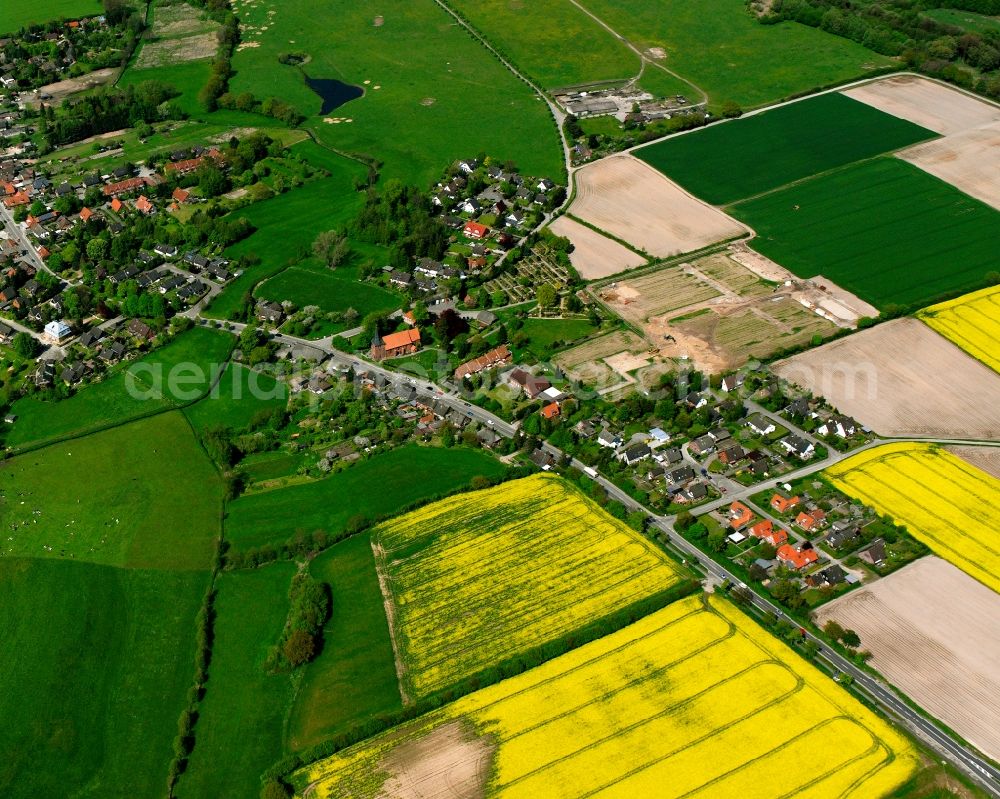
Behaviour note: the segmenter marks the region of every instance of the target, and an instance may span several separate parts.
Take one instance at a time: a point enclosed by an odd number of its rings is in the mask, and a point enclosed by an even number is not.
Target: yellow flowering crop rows
[[[1000,373],[1000,285],[965,295],[953,300],[931,306],[921,311],[918,315],[923,321],[974,357]]]
[[[900,443],[874,448],[846,460],[826,472],[838,488],[907,527],[912,534],[941,556],[994,590],[1000,592],[1000,534],[996,527],[997,509],[1000,505],[1000,481],[981,471],[941,448],[926,444]]]
[[[411,785],[420,791],[397,795],[444,796],[462,776],[481,774],[478,793],[486,799],[635,799],[639,797],[737,797],[741,799],[875,797],[890,793],[913,775],[919,760],[910,742],[825,676],[722,599],[700,595],[681,600],[617,632],[308,767],[294,775],[299,791],[311,784],[314,799],[375,799],[386,786]],[[441,731],[464,729],[464,739],[446,741]]]
[[[375,533],[377,560],[388,581],[396,611],[394,635],[406,669],[405,679],[412,695],[422,696],[642,599],[679,582],[679,570],[651,543],[609,515],[558,476],[538,475],[489,489],[448,498],[384,524]]]

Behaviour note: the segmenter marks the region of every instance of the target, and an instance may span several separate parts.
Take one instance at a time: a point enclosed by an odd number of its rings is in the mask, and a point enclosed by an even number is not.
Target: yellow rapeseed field
[[[381,525],[374,533],[375,559],[394,606],[393,635],[405,670],[404,683],[410,696],[425,695],[634,603],[680,582],[680,570],[651,543],[598,507],[574,487],[556,476],[541,474],[482,491],[459,495],[430,505]]]
[[[1000,481],[970,465],[958,457],[936,446],[911,443],[900,443],[877,447],[850,458],[825,472],[838,488],[907,527],[912,534],[941,556],[994,590],[1000,592],[1000,534],[996,528],[997,510],[1000,505]]]
[[[931,306],[921,311],[918,315],[923,321],[977,359],[1000,372],[1000,285],[965,295],[953,300]]]
[[[724,600],[701,595],[681,600],[609,636],[586,645],[522,675],[480,691],[410,723],[303,769],[293,777],[300,792],[311,786],[314,799],[372,799],[384,795],[441,799],[459,795],[498,799],[635,799],[639,797],[737,797],[741,799],[875,797],[889,794],[913,775],[919,760],[910,741]]]

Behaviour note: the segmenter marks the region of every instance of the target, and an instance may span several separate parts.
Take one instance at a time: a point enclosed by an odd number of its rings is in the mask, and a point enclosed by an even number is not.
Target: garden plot
[[[832,405],[883,435],[997,439],[1000,435],[1000,376],[915,319],[901,319],[888,322],[777,363],[774,370],[782,377],[828,399]]]
[[[551,224],[550,228],[556,235],[569,238],[574,248],[570,255],[571,262],[576,270],[583,279],[590,280],[605,277],[645,263],[646,259],[617,242],[566,216],[561,216]]]
[[[831,619],[859,634],[863,647],[874,655],[869,663],[912,699],[990,757],[1000,760],[1000,674],[995,665],[1000,662],[1000,596],[943,560],[930,555],[874,583],[824,605],[816,616],[820,625]]]
[[[580,169],[576,172],[577,194],[568,211],[576,217],[655,257],[665,257],[694,251],[717,242],[742,236],[749,232],[746,227],[715,208],[693,197],[648,165],[631,156],[620,155],[601,160]]]
[[[134,66],[136,70],[166,66],[179,63],[213,58],[218,50],[218,41],[215,33],[204,33],[191,36],[153,41],[145,44]]]
[[[689,269],[689,265],[669,267],[638,278],[611,284],[601,290],[598,296],[623,316],[632,321],[643,322],[653,316],[665,314],[694,306],[720,296],[722,292],[701,279]]]
[[[692,597],[677,602],[625,628],[520,675],[480,691],[300,770],[292,778],[298,795],[319,799],[539,799],[659,797],[806,797],[810,799],[891,795],[916,772],[919,756],[902,734],[723,599]]]

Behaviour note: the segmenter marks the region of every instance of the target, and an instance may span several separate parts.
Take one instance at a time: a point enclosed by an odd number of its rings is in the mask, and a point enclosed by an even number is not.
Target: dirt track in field
[[[920,705],[994,759],[1000,758],[1000,615],[1000,596],[946,561],[930,555],[866,587],[850,593],[823,606],[815,615],[820,624],[831,618],[860,635],[862,648],[873,652],[872,665]]]
[[[588,280],[603,278],[645,263],[644,258],[615,241],[565,216],[561,216],[549,226],[556,235],[569,238],[575,247],[569,257],[573,266],[583,279]]]
[[[780,376],[826,398],[843,413],[852,416],[882,435],[991,439],[1000,440],[1000,376],[916,319],[909,318],[890,321],[777,363],[774,369]]]
[[[568,210],[575,216],[655,257],[666,257],[694,251],[714,243],[749,233],[748,228],[715,208],[687,194],[674,183],[645,163],[629,155],[619,155],[600,160],[576,171],[577,195]]]

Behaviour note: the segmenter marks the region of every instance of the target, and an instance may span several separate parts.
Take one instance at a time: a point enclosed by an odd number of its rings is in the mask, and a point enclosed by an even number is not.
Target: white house
[[[776,430],[775,424],[768,418],[758,413],[749,417],[746,425],[759,435],[768,435]]]
[[[44,328],[44,337],[53,344],[60,344],[72,336],[72,330],[66,322],[61,320],[54,320],[47,323]]]
[[[622,439],[620,436],[605,429],[601,431],[597,438],[597,443],[601,446],[613,449],[617,449],[622,443]]]

